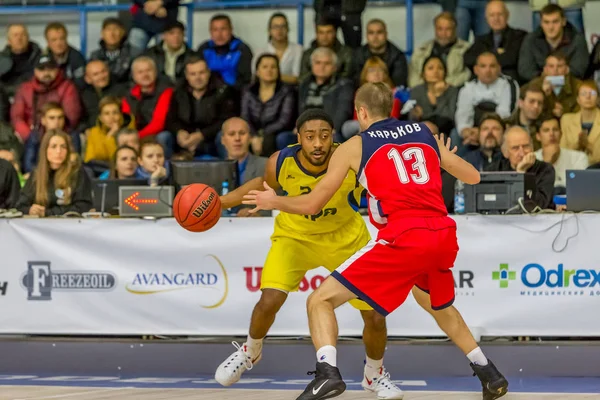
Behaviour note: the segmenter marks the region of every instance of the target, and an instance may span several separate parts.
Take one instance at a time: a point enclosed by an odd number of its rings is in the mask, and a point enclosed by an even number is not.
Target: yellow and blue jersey
[[[357,211],[361,193],[365,190],[358,185],[355,173],[350,170],[341,187],[317,215],[302,215],[283,213],[278,214],[275,221],[275,234],[282,234],[286,236],[301,236],[328,233],[339,229],[350,222],[357,223],[359,218],[362,223],[362,218]],[[281,150],[278,156],[276,170],[277,181],[287,196],[299,196],[311,192],[320,180],[324,177],[326,170],[316,175],[306,170],[301,164],[298,156],[301,146],[297,144]]]

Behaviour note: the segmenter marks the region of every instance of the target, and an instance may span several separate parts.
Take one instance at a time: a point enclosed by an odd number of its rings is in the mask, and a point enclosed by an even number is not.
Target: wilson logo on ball
[[[192,214],[197,218],[201,217],[206,210],[210,205],[215,197],[215,193],[211,192],[206,200],[202,201],[202,203],[196,208]]]

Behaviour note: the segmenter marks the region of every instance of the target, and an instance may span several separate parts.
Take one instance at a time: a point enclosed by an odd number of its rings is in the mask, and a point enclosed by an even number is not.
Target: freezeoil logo
[[[579,296],[587,294],[591,296],[600,296],[600,270],[585,268],[575,269],[566,267],[562,263],[554,267],[549,268],[537,263],[530,263],[521,268],[520,273],[520,284],[529,290],[520,291],[522,296]],[[508,288],[511,281],[517,280],[517,271],[511,271],[508,264],[500,264],[499,270],[492,273],[492,279],[499,282],[500,288]]]
[[[97,291],[109,291],[114,289],[117,280],[115,275],[110,272],[68,271],[52,271],[50,261],[29,261],[27,271],[22,277],[21,281],[22,285],[28,292],[28,300],[52,300],[52,293],[55,291],[72,291],[76,292]]]

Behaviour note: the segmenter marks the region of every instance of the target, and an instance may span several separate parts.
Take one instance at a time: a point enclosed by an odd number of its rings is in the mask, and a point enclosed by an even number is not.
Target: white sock
[[[371,379],[379,374],[379,370],[383,365],[383,359],[379,360],[375,360],[371,359],[367,356],[366,357],[365,374],[367,378]]]
[[[337,355],[337,351],[335,347],[330,345],[327,345],[320,348],[317,352],[317,358],[318,362],[325,362],[329,364],[334,367],[337,367],[337,363],[336,359]]]
[[[474,365],[484,366],[488,364],[488,360],[487,358],[479,347],[478,347],[472,351],[468,354],[467,353],[467,357]]]
[[[257,357],[261,354],[263,345],[263,339],[255,339],[248,335],[246,343],[247,349],[247,351],[253,359]]]

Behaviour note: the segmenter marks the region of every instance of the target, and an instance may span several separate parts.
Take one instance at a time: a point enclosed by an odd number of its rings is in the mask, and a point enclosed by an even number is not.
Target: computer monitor
[[[93,205],[97,212],[106,212],[115,215],[119,215],[119,187],[124,186],[148,186],[148,181],[144,179],[132,179],[94,179],[92,182]]]
[[[585,170],[566,170],[566,178],[567,210],[575,212],[588,211],[600,211],[600,169],[589,169]]]
[[[173,177],[177,185],[181,187],[194,183],[202,183],[211,186],[220,194],[224,180],[228,182],[230,192],[238,186],[238,177],[237,162],[233,160],[196,160],[192,161],[171,161]]]
[[[524,213],[521,205],[530,212],[535,208],[531,201],[535,188],[535,177],[533,174],[512,172],[482,172],[480,184],[474,185],[465,185],[465,213],[494,214],[504,214],[510,211],[510,213]]]

